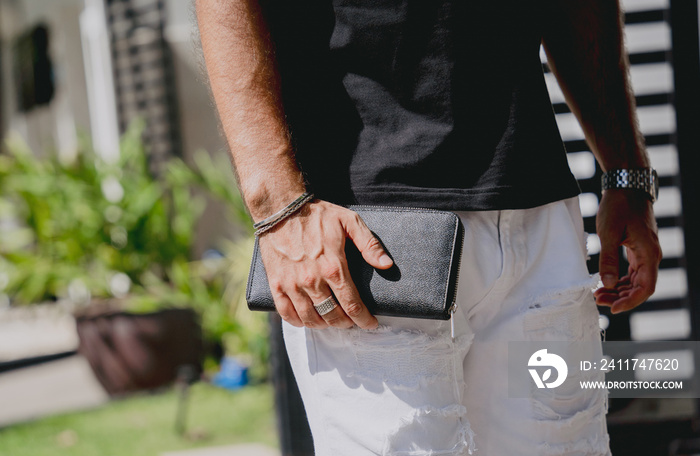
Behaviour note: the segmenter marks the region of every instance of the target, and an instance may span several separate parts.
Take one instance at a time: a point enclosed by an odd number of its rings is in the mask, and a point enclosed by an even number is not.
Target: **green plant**
[[[245,208],[236,187],[227,158],[222,156],[215,160],[203,151],[195,154],[193,167],[187,166],[181,159],[172,159],[162,169],[158,178],[149,173],[147,155],[141,138],[143,125],[137,123],[126,132],[121,140],[119,160],[111,164],[92,151],[84,139],[73,160],[64,163],[56,154],[35,155],[18,139],[8,139],[5,154],[0,154],[0,293],[6,294],[14,306],[62,299],[81,305],[104,301],[118,301],[128,310],[145,312],[166,306],[191,306],[200,313],[206,338],[213,342],[223,342],[229,350],[260,360],[267,356],[263,318],[241,310],[242,295],[252,244],[252,235]],[[236,241],[222,241],[227,256],[195,261],[191,259],[196,224],[208,198],[215,198],[225,202],[233,222],[238,224],[241,234]]]

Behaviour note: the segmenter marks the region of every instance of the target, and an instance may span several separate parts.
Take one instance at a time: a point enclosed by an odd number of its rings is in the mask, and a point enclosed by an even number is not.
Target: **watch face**
[[[657,201],[659,190],[659,182],[658,175],[656,171],[657,170],[652,169],[651,177],[653,193],[653,202]]]

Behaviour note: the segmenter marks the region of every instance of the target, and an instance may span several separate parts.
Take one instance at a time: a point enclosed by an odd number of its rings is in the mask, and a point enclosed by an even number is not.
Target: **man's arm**
[[[260,221],[282,209],[305,191],[304,179],[295,160],[281,100],[280,86],[270,37],[257,0],[196,0],[196,9],[204,56],[213,94],[226,138],[228,142],[244,199],[254,220]],[[351,238],[369,264],[383,270],[393,264],[372,234],[353,211],[322,201],[314,201],[260,237],[260,248],[276,306],[282,318],[294,325],[320,328],[328,326],[349,327],[355,324],[363,328],[376,328],[377,322],[362,303],[348,271],[344,253],[345,238]],[[332,291],[341,305],[321,318],[313,306],[330,296]]]
[[[623,44],[622,17],[618,0],[551,0],[552,11],[546,16],[548,21],[543,40],[549,63],[565,95],[567,103],[583,128],[588,144],[604,171],[617,168],[641,168],[650,166],[643,138],[636,119],[634,98],[629,81],[629,65]],[[651,201],[641,192],[627,189],[605,190],[600,203],[597,218],[597,231],[601,241],[600,271],[604,287],[596,292],[597,304],[610,306],[613,313],[629,310],[642,303],[654,292],[661,255]],[[618,279],[618,250],[621,245],[626,246],[630,266],[627,275]]]

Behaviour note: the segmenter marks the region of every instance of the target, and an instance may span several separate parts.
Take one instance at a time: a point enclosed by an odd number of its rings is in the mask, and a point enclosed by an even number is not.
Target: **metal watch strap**
[[[644,191],[650,198],[652,202],[655,202],[658,196],[658,173],[652,168],[643,168],[639,169],[613,169],[606,172],[602,175],[601,182],[603,191],[610,189],[619,189],[624,188]]]

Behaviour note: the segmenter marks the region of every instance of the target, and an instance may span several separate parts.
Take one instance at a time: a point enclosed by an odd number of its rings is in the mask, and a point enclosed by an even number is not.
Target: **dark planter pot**
[[[173,308],[146,314],[137,314],[119,311],[114,311],[76,317],[79,340],[79,351],[88,361],[98,379],[110,395],[114,396],[136,391],[157,388],[173,382],[177,377],[179,372],[188,372],[189,376],[201,374],[204,349],[201,328],[197,314],[190,309]]]

